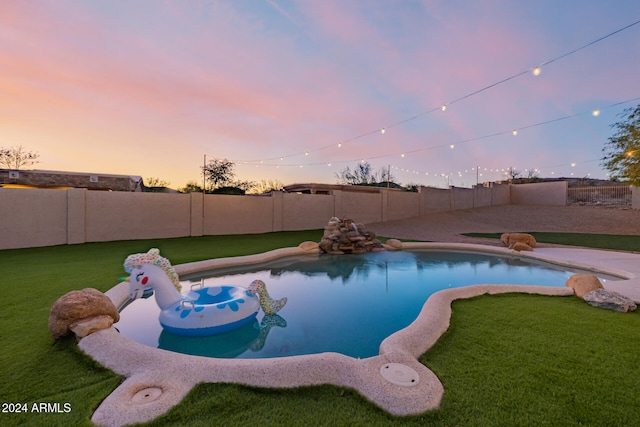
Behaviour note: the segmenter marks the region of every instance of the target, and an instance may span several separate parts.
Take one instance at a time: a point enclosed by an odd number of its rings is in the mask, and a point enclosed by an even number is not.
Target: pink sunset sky
[[[384,1],[380,0],[272,0],[194,1],[119,0],[103,1],[38,0],[3,2],[0,10],[0,147],[21,146],[40,154],[38,169],[159,177],[179,189],[189,181],[202,182],[202,158],[225,158],[236,162],[236,176],[242,180],[278,180],[284,184],[307,182],[336,183],[336,174],[365,160],[376,170],[389,167],[397,182],[436,186],[476,184],[476,167],[480,167],[480,181],[501,179],[506,168],[539,169],[538,176],[608,177],[600,164],[601,150],[624,109],[640,103],[640,1],[542,0],[529,2],[505,0]],[[546,62],[537,77],[529,71]],[[587,45],[624,27],[622,31]]]

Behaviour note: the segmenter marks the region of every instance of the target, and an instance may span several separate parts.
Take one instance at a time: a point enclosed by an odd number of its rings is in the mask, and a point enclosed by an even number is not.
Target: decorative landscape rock
[[[580,273],[576,273],[569,277],[566,282],[566,287],[573,288],[576,296],[583,298],[587,294],[592,291],[598,289],[604,289],[603,285],[597,277],[593,275],[584,274]]]
[[[356,223],[351,219],[345,216],[342,220],[333,216],[325,227],[324,234],[318,246],[323,252],[331,254],[360,253],[380,251],[385,250],[381,242],[377,240],[375,232],[365,230],[364,224]]]
[[[517,242],[508,247],[510,248],[508,249],[512,249],[516,251],[533,251],[532,247],[525,243],[521,242]]]
[[[319,251],[319,247],[318,243],[310,241],[305,241],[298,245],[298,247],[302,250],[306,252],[317,252]]]
[[[114,321],[113,317],[109,315],[99,315],[87,319],[83,319],[79,321],[73,323],[68,327],[78,338],[82,338],[95,332],[100,330],[109,328],[113,325]]]
[[[76,331],[79,337],[83,337],[91,333],[101,329],[109,328],[113,323],[118,321],[120,317],[117,309],[109,297],[97,290],[92,288],[84,288],[86,289],[72,291],[62,296],[52,305],[48,321],[49,331],[54,338],[58,339]]]
[[[592,306],[622,312],[635,311],[637,307],[635,303],[630,299],[617,293],[603,289],[596,289],[584,295],[583,299]]]
[[[403,245],[401,241],[396,239],[388,239],[385,244],[385,247],[387,247],[393,250],[397,250],[401,249]]]
[[[516,243],[522,243],[527,245],[531,248],[534,248],[536,245],[536,240],[532,235],[524,233],[503,233],[500,238],[501,242],[506,246],[513,249]]]

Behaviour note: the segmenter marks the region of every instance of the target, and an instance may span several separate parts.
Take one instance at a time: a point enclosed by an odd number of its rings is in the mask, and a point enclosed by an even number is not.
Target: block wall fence
[[[428,187],[420,187],[418,192],[408,192],[392,189],[381,189],[376,193],[339,190],[333,191],[329,194],[301,194],[276,192],[266,196],[207,195],[201,193],[179,194],[91,191],[73,188],[62,190],[0,188],[0,249],[9,249],[109,241],[210,235],[262,233],[323,228],[331,217],[349,216],[358,222],[368,224],[398,220],[440,212],[481,207],[514,204],[566,205],[567,182],[514,185],[495,185],[491,187],[437,189]]]

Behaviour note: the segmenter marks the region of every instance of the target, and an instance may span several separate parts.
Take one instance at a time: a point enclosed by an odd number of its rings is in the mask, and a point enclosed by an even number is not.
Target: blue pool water
[[[575,272],[559,266],[513,258],[472,253],[423,250],[373,253],[358,255],[321,255],[290,257],[259,265],[228,268],[182,277],[184,292],[203,278],[205,286],[229,284],[247,287],[255,279],[263,280],[273,298],[288,297],[288,303],[276,315],[265,316],[261,311],[254,322],[234,331],[211,337],[181,337],[162,330],[158,320],[159,310],[153,297],[134,301],[121,311],[121,320],[115,325],[122,334],[142,344],[188,354],[228,358],[266,358],[318,353],[331,351],[362,358],[376,356],[383,339],[410,324],[417,316],[428,297],[439,290],[476,284],[530,284],[550,286],[565,286],[566,279]]]

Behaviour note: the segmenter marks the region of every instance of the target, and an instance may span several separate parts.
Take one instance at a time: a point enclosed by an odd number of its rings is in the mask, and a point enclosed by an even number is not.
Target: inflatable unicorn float
[[[165,331],[184,336],[206,336],[219,334],[236,329],[252,321],[261,307],[266,315],[273,315],[286,304],[287,298],[275,300],[270,297],[263,281],[259,280],[253,281],[248,288],[230,285],[213,286],[194,289],[183,295],[180,291],[181,287],[177,274],[167,258],[161,257],[158,248],[153,248],[145,253],[133,254],[127,257],[124,263],[124,269],[129,275],[130,292],[129,297],[134,300],[143,296],[148,288],[153,288],[156,301],[161,310],[159,317],[160,322]]]

